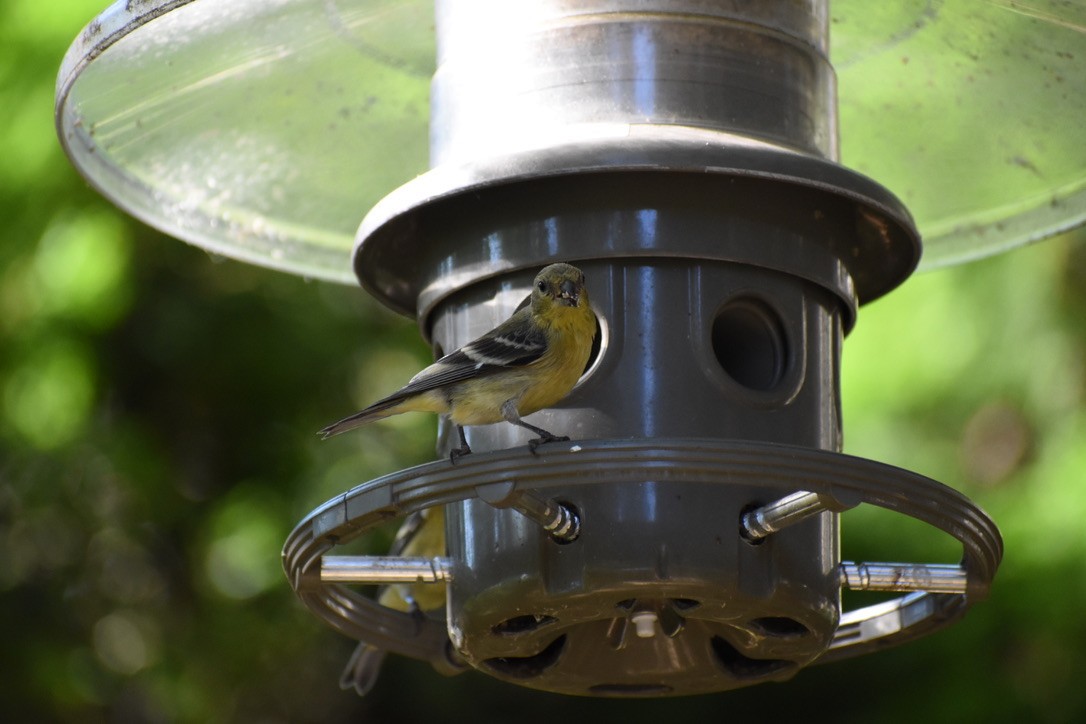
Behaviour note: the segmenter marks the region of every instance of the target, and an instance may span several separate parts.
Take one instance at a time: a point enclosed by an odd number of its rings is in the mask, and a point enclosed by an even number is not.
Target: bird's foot
[[[529,440],[528,444],[529,450],[533,455],[536,455],[536,449],[541,445],[552,442],[563,442],[571,440],[568,436],[559,436],[547,434],[535,439]]]
[[[469,446],[465,444],[462,447],[451,450],[449,455],[450,463],[455,465],[457,460],[462,457],[473,453]]]

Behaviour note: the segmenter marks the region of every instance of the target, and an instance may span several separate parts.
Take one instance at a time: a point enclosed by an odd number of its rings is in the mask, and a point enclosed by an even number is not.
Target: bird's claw
[[[449,456],[450,463],[455,465],[457,460],[462,457],[471,454],[472,450],[466,444],[465,446],[451,450]]]
[[[528,445],[531,454],[536,455],[536,449],[541,445],[552,442],[565,442],[571,439],[567,436],[562,436],[549,435],[529,440]]]

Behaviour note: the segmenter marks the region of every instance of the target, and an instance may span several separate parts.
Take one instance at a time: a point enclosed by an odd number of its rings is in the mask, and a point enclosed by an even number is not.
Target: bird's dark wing
[[[416,375],[406,386],[357,413],[324,428],[319,433],[324,439],[382,417],[384,412],[412,396],[458,383],[497,373],[503,370],[527,365],[541,358],[548,348],[545,334],[532,325],[531,310],[527,308],[517,312],[506,321],[490,332],[440,359]]]
[[[544,333],[530,324],[530,310],[526,309],[516,313],[507,321],[490,332],[443,357],[421,372],[399,391],[375,404],[401,400],[416,394],[487,375],[509,368],[525,366],[541,358],[546,351],[547,343]]]
[[[449,361],[456,356],[458,362],[474,364],[479,362],[500,367],[515,367],[527,365],[539,359],[546,352],[547,341],[543,331],[523,320],[530,320],[530,310],[525,310],[515,314],[510,320],[489,333],[470,343],[444,358]]]

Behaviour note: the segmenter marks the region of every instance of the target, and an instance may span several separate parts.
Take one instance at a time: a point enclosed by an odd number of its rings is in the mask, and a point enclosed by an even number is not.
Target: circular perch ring
[[[438,668],[450,670],[449,643],[444,620],[392,610],[343,585],[320,581],[321,558],[328,552],[389,519],[431,507],[479,497],[478,490],[497,483],[522,491],[588,485],[637,483],[650,479],[660,482],[698,482],[710,485],[753,485],[779,490],[782,495],[801,490],[828,495],[849,507],[863,502],[911,516],[953,536],[963,545],[962,566],[968,578],[965,594],[916,592],[879,604],[843,613],[832,643],[817,662],[837,660],[902,643],[941,629],[961,617],[970,605],[986,597],[1002,556],[1002,540],[993,521],[961,493],[921,475],[886,464],[829,451],[753,441],[684,438],[680,439],[600,440],[548,443],[532,455],[524,447],[476,454],[458,459],[455,465],[445,459],[399,471],[357,486],[313,510],[290,534],[283,551],[284,568],[296,593],[311,611],[343,634],[389,651],[432,662]]]

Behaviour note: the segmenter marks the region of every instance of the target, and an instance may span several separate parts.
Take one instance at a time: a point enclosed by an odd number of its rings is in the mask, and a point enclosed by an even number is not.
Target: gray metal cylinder
[[[827,57],[828,5],[827,0],[779,3],[724,3],[707,0],[674,0],[665,4],[632,0],[546,0],[531,2],[441,0],[437,2],[438,68],[432,84],[431,155],[433,166],[548,145],[592,135],[600,124],[652,123],[687,126],[760,139],[832,159],[837,157],[835,76]]]
[[[817,236],[851,233],[847,226],[802,207],[802,196],[774,190],[785,206],[776,216],[743,207],[774,188],[758,185],[745,191],[738,183],[715,183],[699,177],[673,177],[657,183],[645,178],[596,180],[600,188],[571,183],[538,187],[529,200],[555,213],[542,220],[518,215],[465,215],[429,229],[436,243],[460,244],[477,238],[497,249],[531,247],[533,239],[545,239],[586,272],[590,297],[601,324],[600,353],[587,378],[559,409],[538,413],[534,419],[575,438],[696,436],[765,440],[835,450],[841,445],[836,385],[841,339],[857,305],[840,264],[824,251],[811,254],[802,276],[791,263],[806,250],[821,250]],[[492,277],[445,299],[429,317],[428,332],[438,353],[452,351],[505,319],[529,291],[533,269]],[[486,450],[524,444],[530,434],[505,424],[469,429],[473,449]],[[589,246],[656,249],[658,254],[599,260],[577,258]],[[689,249],[725,247],[737,261],[689,256]],[[779,244],[784,237],[795,243],[793,259],[780,260]],[[719,200],[717,192],[730,192],[730,200]]]
[[[724,489],[712,484],[670,483],[647,470],[640,486],[596,486],[564,493],[580,514],[583,534],[573,543],[559,546],[523,516],[470,500],[449,510],[449,554],[468,572],[450,584],[450,632],[464,658],[489,673],[524,685],[581,694],[640,695],[718,690],[791,675],[827,648],[838,623],[837,516],[826,513],[763,545],[753,546],[738,535],[738,521],[745,508],[770,501],[774,493],[758,489],[756,470],[746,488]],[[603,334],[598,360],[561,408],[533,415],[533,423],[573,438],[693,437],[765,440],[835,450],[841,445],[836,382],[844,324],[851,301],[827,286],[755,264],[653,258],[581,263]],[[503,318],[530,288],[531,276],[525,273],[496,278],[458,294],[436,310],[431,335],[441,349],[454,349]],[[643,236],[682,232],[678,246],[700,230],[689,210],[633,208],[617,213],[612,207],[599,212],[629,244],[650,244]],[[476,451],[524,445],[528,437],[508,424],[469,429],[470,442]],[[751,222],[731,209],[702,209],[704,231],[723,241]],[[607,244],[595,214],[585,212],[562,226],[574,239]],[[656,618],[658,635],[640,637],[629,627],[639,614]]]

